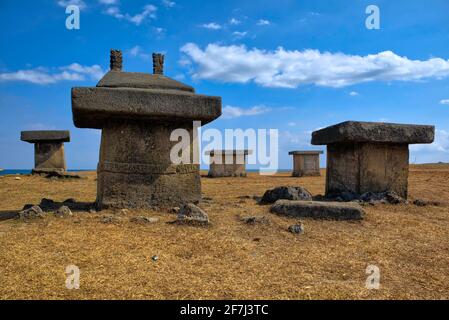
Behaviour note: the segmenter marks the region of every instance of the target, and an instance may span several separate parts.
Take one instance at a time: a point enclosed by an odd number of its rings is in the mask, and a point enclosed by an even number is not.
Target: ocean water
[[[5,175],[14,175],[29,174],[31,173],[31,169],[5,169],[2,171],[0,171],[0,176]],[[91,169],[93,170],[66,170],[69,172],[74,172],[91,171],[95,171],[95,169]]]
[[[31,173],[31,169],[5,169],[2,171],[0,171],[0,176],[5,175],[12,175],[29,174]],[[92,171],[96,171],[96,169],[91,169],[81,170],[77,169],[79,170],[68,170],[68,172],[73,172]],[[279,169],[278,172],[289,172],[293,169]],[[247,172],[256,173],[254,172],[259,172],[259,170],[255,169],[248,169]],[[207,168],[204,168],[200,170],[206,171],[209,169]]]

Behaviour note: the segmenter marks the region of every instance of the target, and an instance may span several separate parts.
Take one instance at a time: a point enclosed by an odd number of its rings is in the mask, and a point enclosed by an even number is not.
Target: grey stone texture
[[[293,156],[293,169],[292,176],[296,177],[309,176],[320,176],[320,169],[319,158],[320,154],[323,154],[323,151],[292,151],[288,154]]]
[[[359,220],[363,219],[365,212],[360,205],[352,203],[330,202],[309,201],[293,200],[278,200],[271,208],[271,212],[276,214],[283,215],[290,217],[299,218],[328,219],[326,220]]]
[[[209,177],[247,177],[246,168],[246,155],[252,154],[252,150],[212,150],[205,153],[205,154],[209,155],[211,160],[209,173],[208,174]]]
[[[193,163],[194,140],[193,135],[193,121],[202,121],[202,124],[212,121],[221,115],[221,98],[195,94],[193,88],[159,74],[132,73],[111,70],[99,82],[95,88],[72,88],[72,110],[75,127],[102,129],[102,133],[99,162],[97,170],[98,175],[97,188],[97,205],[99,209],[108,207],[129,208],[174,207],[189,202],[197,202],[201,200],[201,190],[199,166],[195,164],[172,164],[170,157],[170,151],[179,141],[170,141],[171,132],[176,129],[185,129],[190,135],[190,147],[191,163]]]
[[[403,198],[407,199],[409,158],[409,152],[408,145],[414,143],[432,143],[434,138],[434,127],[426,125],[415,125],[348,121],[316,131],[312,133],[312,144],[317,145],[327,144],[326,197],[333,197],[345,192],[351,192],[359,195],[368,192],[379,193],[389,191],[393,191]]]
[[[286,186],[282,186],[269,190],[267,190],[260,201],[260,204],[270,204],[282,199],[289,200],[312,200],[312,194],[306,189],[302,187]]]
[[[66,172],[66,164],[64,150],[64,142],[70,142],[70,131],[21,131],[21,140],[26,142],[33,143],[35,150],[35,164],[33,173]]]

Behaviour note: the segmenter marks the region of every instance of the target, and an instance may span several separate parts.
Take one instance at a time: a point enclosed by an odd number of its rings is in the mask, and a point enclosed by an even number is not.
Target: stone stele
[[[325,128],[312,133],[312,145],[327,145],[326,195],[331,197],[346,192],[351,192],[359,195],[368,192],[375,192],[394,191],[403,198],[407,198],[409,159],[408,144],[425,143],[432,143],[434,139],[434,126],[385,123],[348,121]]]
[[[251,150],[212,150],[210,151],[206,151],[205,154],[210,156],[210,169],[208,175],[210,177],[246,177],[246,156],[253,153]]]
[[[66,164],[64,152],[64,142],[70,142],[70,131],[21,131],[21,140],[34,144],[35,152],[35,166],[33,170],[33,173],[64,172],[66,171]]]
[[[292,151],[288,153],[293,156],[293,169],[292,176],[296,177],[307,176],[320,176],[319,155],[324,153],[322,151]]]
[[[121,70],[122,63],[121,50],[111,50],[111,69],[99,82],[96,87],[72,88],[72,108],[74,124],[79,128],[93,128],[102,129],[101,147],[97,172],[98,176],[97,187],[97,205],[99,209],[108,207],[129,208],[145,208],[157,206],[163,207],[176,206],[189,202],[198,202],[201,198],[201,189],[199,165],[193,163],[193,153],[197,148],[197,141],[193,139],[193,121],[201,121],[203,125],[221,116],[221,98],[195,94],[194,88],[162,75],[164,56],[155,54],[153,58],[158,64],[153,66],[155,74],[125,72]],[[180,141],[171,141],[170,136],[175,129],[184,129],[190,134],[190,143],[184,152],[190,152],[190,163],[173,164],[170,157],[171,148]]]

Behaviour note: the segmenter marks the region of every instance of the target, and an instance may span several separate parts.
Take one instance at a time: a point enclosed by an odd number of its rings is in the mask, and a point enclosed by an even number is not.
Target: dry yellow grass
[[[382,205],[366,208],[367,216],[363,222],[325,221],[303,220],[307,233],[298,236],[288,233],[287,229],[295,220],[269,214],[269,206],[259,206],[251,199],[237,198],[246,195],[261,195],[266,189],[282,185],[305,185],[313,194],[324,193],[324,177],[293,178],[285,174],[265,177],[250,173],[249,178],[202,179],[204,196],[213,198],[212,203],[200,205],[208,212],[213,224],[208,228],[173,225],[165,223],[176,218],[173,214],[137,210],[118,216],[118,224],[103,224],[100,216],[113,213],[108,211],[97,214],[76,212],[73,217],[64,219],[52,217],[27,223],[13,220],[0,221],[0,299],[385,299],[449,299],[449,206],[417,207],[413,205]],[[10,176],[0,178],[0,211],[17,210],[27,203],[39,203],[43,197],[61,201],[71,197],[81,201],[95,201],[95,173],[86,173],[87,179],[60,181],[28,176],[19,181]],[[409,181],[411,199],[441,200],[449,202],[449,165],[412,166]],[[70,264],[76,264],[81,269],[81,287],[78,291],[65,289],[65,267]],[[372,263],[379,266],[381,274],[381,290],[367,290],[365,268]],[[253,226],[242,223],[238,216],[264,215],[270,218],[270,224]],[[142,226],[128,221],[137,214],[161,218],[158,223]],[[150,258],[155,255],[160,259],[155,262]]]

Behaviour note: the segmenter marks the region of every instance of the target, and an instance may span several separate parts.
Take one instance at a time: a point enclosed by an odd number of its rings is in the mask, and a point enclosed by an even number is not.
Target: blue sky
[[[68,168],[95,169],[98,159],[100,135],[98,130],[78,129],[73,126],[71,111],[70,88],[76,86],[94,86],[101,75],[108,70],[110,48],[122,49],[124,53],[124,70],[152,73],[151,52],[162,52],[166,54],[164,74],[194,86],[198,93],[222,96],[225,115],[206,127],[222,130],[226,128],[272,128],[280,130],[280,168],[291,168],[292,162],[287,151],[302,149],[325,149],[310,146],[310,131],[346,120],[377,121],[405,123],[432,124],[436,126],[436,142],[431,145],[418,145],[411,148],[410,162],[449,162],[449,0],[369,1],[358,0],[270,1],[224,1],[138,0],[128,1],[100,0],[68,1],[64,0],[10,1],[2,0],[0,4],[1,51],[0,58],[0,167],[20,169],[33,168],[33,146],[19,140],[21,130],[48,129],[70,129],[73,141],[65,145]],[[65,8],[70,2],[81,6],[81,30],[67,30]],[[370,30],[365,27],[366,7],[372,4],[380,8],[380,30]]]

